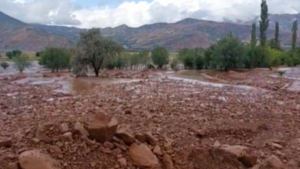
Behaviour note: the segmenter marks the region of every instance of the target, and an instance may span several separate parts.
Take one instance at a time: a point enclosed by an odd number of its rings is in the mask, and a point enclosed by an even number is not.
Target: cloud
[[[95,7],[81,7],[75,4],[75,0],[0,0],[0,10],[12,16],[25,22],[46,24],[65,25],[87,28],[96,27],[114,27],[124,24],[135,27],[156,22],[175,22],[188,17],[217,21],[230,20],[234,21],[239,20],[250,20],[259,14],[260,10],[260,4],[261,0],[232,0],[228,1],[222,0],[170,0],[134,1],[130,0],[124,1],[117,5],[111,6],[107,4],[102,4]],[[290,0],[285,0],[283,5],[281,0],[269,0],[268,3],[270,13],[296,13],[300,12],[300,1]]]

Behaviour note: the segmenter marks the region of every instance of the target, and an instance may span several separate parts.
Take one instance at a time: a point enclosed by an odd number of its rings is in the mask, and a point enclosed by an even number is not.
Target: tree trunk
[[[98,71],[95,67],[94,70],[96,78],[97,77],[99,77],[99,68]]]

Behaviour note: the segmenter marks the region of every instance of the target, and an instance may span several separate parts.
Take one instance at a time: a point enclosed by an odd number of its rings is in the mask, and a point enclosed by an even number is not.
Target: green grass
[[[30,60],[33,61],[38,61],[39,59],[40,58],[35,56],[35,52],[23,52],[28,55]],[[12,61],[12,59],[7,58],[5,55],[5,53],[1,53],[0,62],[8,61]]]

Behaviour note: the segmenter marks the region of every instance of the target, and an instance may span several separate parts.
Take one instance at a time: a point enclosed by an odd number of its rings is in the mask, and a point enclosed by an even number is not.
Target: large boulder
[[[241,162],[247,167],[252,167],[256,165],[257,163],[257,156],[252,153],[251,152],[248,147],[243,146],[239,145],[232,146],[228,145],[223,145],[219,148],[233,155]]]
[[[26,151],[20,154],[19,158],[19,162],[22,169],[59,169],[61,168],[60,163],[49,156],[49,155],[41,153],[39,150],[29,150],[31,151]]]
[[[135,143],[134,143],[130,146],[129,151],[129,155],[133,161],[133,163],[137,166],[141,168],[157,168],[159,167],[159,163],[157,158],[147,146],[147,145],[144,144],[138,145]]]
[[[105,143],[103,142],[109,141],[112,139],[115,134],[118,127],[118,123],[116,119],[103,113],[98,113],[90,122],[88,128],[89,134],[89,138],[98,142]]]

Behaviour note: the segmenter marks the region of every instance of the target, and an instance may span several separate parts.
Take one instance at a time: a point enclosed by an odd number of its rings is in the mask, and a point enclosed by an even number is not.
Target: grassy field
[[[35,56],[35,52],[23,52],[27,55],[28,55],[30,60],[35,61],[39,60],[39,58]],[[7,58],[5,55],[5,53],[1,53],[0,62],[7,61],[12,61],[12,59]]]

